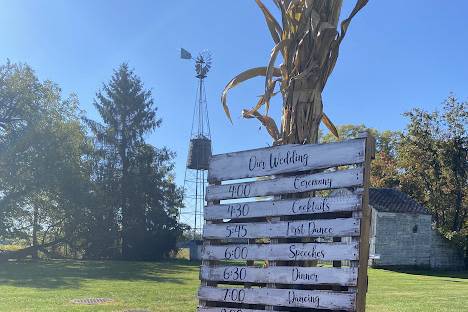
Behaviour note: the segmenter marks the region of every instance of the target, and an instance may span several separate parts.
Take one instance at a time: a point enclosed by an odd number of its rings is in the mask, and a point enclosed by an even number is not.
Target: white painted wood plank
[[[332,212],[351,211],[359,210],[361,205],[362,199],[360,195],[351,195],[349,196],[323,197],[311,197],[299,199],[281,200],[270,200],[251,202],[234,203],[218,205],[209,205],[204,208],[204,215],[206,220],[235,219],[273,216],[294,215],[303,215]]]
[[[216,307],[206,307],[204,308],[198,308],[197,312],[265,312],[265,310],[256,310],[240,308],[236,308]],[[284,311],[282,312],[286,312],[288,311]]]
[[[201,266],[201,279],[211,281],[232,282],[255,283],[268,283],[314,285],[330,284],[346,286],[355,286],[357,282],[357,268],[332,268],[310,267],[290,267],[278,266],[274,267],[260,268],[241,266],[219,266],[215,267]]]
[[[206,190],[206,201],[229,199],[246,198],[260,196],[265,196],[279,194],[297,193],[315,190],[339,188],[358,186],[362,185],[363,179],[363,168],[357,168],[355,169],[343,170],[332,172],[321,173],[300,175],[275,179],[260,181],[219,185],[209,185]]]
[[[360,220],[353,218],[339,218],[335,219],[302,220],[296,221],[264,222],[240,223],[205,224],[203,231],[203,237],[207,239],[224,239],[247,238],[282,238],[305,237],[323,237],[346,236],[358,236],[360,228]]]
[[[265,304],[277,306],[311,308],[337,310],[353,311],[355,302],[355,293],[311,290],[282,289],[260,288],[252,288],[248,289],[240,288],[229,288],[199,287],[198,297],[202,300],[254,304]]]
[[[303,171],[333,167],[343,165],[361,163],[364,161],[365,139],[355,139],[336,143],[320,144],[292,145],[284,145],[266,148],[216,155],[212,156],[209,166],[208,177],[209,181],[221,181],[235,179],[279,174],[283,173]]]
[[[205,246],[202,250],[202,259],[211,260],[302,260],[357,260],[358,256],[358,243],[286,243],[284,244],[238,244]]]

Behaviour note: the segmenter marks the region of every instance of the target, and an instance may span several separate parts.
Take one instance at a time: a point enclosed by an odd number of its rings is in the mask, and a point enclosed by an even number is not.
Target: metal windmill
[[[211,67],[211,57],[210,53],[206,51],[202,52],[195,58],[192,57],[191,53],[184,49],[181,49],[181,58],[195,60],[195,71],[198,84],[195,103],[193,113],[189,149],[184,181],[184,201],[185,207],[181,210],[180,217],[180,222],[190,225],[192,228],[193,239],[202,233],[201,232],[203,225],[203,208],[205,204],[205,191],[209,157],[211,156],[211,137],[205,88],[205,79]]]

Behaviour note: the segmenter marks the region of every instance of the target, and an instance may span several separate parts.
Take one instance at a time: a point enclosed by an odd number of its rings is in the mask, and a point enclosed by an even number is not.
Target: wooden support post
[[[368,275],[369,243],[370,228],[371,216],[369,204],[369,190],[371,161],[375,156],[375,139],[368,131],[361,134],[359,137],[366,138],[365,153],[365,160],[363,164],[364,170],[363,188],[362,197],[362,211],[360,241],[359,265],[358,267],[359,273],[357,289],[356,308],[356,312],[365,312],[366,308],[366,295],[368,287]]]

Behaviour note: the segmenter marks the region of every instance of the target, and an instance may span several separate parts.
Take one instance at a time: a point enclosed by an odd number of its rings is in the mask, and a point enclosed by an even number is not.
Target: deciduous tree
[[[0,237],[19,239],[32,246],[30,250],[33,257],[37,257],[37,252],[40,246],[53,246],[52,242],[70,241],[77,232],[77,226],[83,201],[87,194],[86,190],[89,172],[84,155],[87,151],[88,145],[79,117],[76,97],[63,99],[59,87],[49,81],[40,82],[29,66],[8,63],[0,68],[0,118],[3,122],[0,137],[0,219]]]
[[[380,132],[375,129],[369,128],[362,124],[360,125],[346,125],[338,126],[337,130],[339,134],[340,140],[350,139],[355,138],[362,132],[369,130],[376,139],[376,149],[375,158],[372,163],[371,170],[371,187],[389,188],[398,187],[399,185],[399,172],[397,162],[396,148],[399,140],[399,133],[397,132],[387,130]],[[332,133],[328,133],[322,136],[321,141],[324,142],[333,142],[338,140],[336,138]]]
[[[458,235],[468,235],[467,223],[468,215],[468,207],[467,194],[468,190],[467,173],[468,166],[467,157],[468,139],[466,128],[468,121],[468,103],[459,101],[451,94],[444,103],[441,111],[428,112],[421,109],[415,109],[405,114],[409,119],[409,124],[401,137],[401,141],[398,147],[398,157],[399,165],[402,169],[401,174],[401,188],[425,206],[430,209],[437,227],[448,236],[458,233]]]

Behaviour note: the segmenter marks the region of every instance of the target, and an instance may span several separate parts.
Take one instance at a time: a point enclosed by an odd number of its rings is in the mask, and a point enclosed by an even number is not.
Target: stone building
[[[369,202],[372,212],[370,243],[371,265],[379,267],[398,266],[414,266],[456,270],[464,267],[463,252],[433,229],[431,216],[425,207],[420,205],[403,192],[395,189],[384,189],[370,188],[369,193]]]

